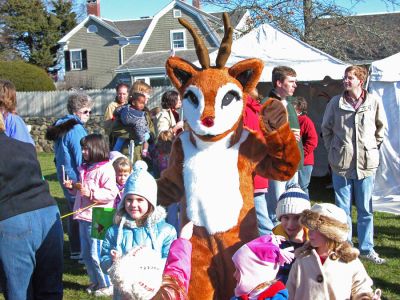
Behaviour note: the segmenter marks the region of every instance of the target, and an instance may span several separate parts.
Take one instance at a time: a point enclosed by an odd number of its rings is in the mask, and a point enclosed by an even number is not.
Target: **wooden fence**
[[[17,113],[23,117],[61,117],[67,114],[67,102],[70,95],[78,91],[52,91],[50,92],[17,92]],[[98,89],[96,90],[88,90],[82,91],[90,96],[94,102],[94,106],[92,110],[94,115],[103,115],[107,105],[115,99],[116,93],[114,89]],[[165,86],[161,87],[154,87],[152,95],[148,103],[149,109],[160,105],[161,97],[164,92],[174,88],[172,87]]]

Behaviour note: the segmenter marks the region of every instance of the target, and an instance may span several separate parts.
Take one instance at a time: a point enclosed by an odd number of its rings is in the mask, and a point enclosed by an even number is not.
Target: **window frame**
[[[182,29],[179,29],[175,30],[170,30],[170,45],[171,49],[178,50],[186,50],[186,30]],[[177,33],[182,33],[183,35],[182,42],[183,40],[183,47],[174,47],[174,42],[177,41],[182,41],[180,40],[174,40],[174,34]]]
[[[182,17],[182,11],[179,9],[173,9],[173,16],[174,18],[178,18]]]
[[[87,28],[87,33],[97,33],[98,31],[98,27],[94,24],[90,24]],[[94,29],[95,30],[90,30],[90,28]]]

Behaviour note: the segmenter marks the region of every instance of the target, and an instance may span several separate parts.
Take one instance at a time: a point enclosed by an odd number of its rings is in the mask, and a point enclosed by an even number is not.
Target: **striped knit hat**
[[[276,216],[279,221],[282,215],[291,214],[298,214],[302,213],[306,209],[310,209],[310,203],[309,196],[302,190],[298,184],[293,184],[288,186],[287,190],[281,195],[278,201],[276,211]]]

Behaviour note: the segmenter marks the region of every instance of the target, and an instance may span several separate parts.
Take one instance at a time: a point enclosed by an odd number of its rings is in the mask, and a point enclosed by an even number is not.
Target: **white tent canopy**
[[[372,63],[370,69],[370,79],[368,88],[370,92],[380,97],[382,100],[388,123],[388,126],[385,132],[385,138],[380,150],[380,165],[377,172],[375,186],[373,194],[374,203],[374,208],[378,210],[400,214],[400,157],[399,153],[400,149],[400,71],[400,52],[389,57]]]
[[[236,40],[232,44],[232,51],[226,65],[229,67],[242,60],[250,58],[258,58],[264,61],[264,69],[261,77],[260,82],[271,82],[271,77],[272,69],[277,66],[283,65],[291,67],[296,70],[298,81],[316,81],[323,80],[326,75],[334,79],[341,79],[347,66],[345,63],[319,50],[268,24],[264,24]],[[215,62],[218,51],[210,53],[211,64]],[[197,61],[195,64],[199,65]]]

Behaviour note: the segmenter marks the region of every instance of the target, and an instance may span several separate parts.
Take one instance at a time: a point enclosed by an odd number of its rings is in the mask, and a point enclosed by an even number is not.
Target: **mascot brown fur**
[[[216,66],[210,66],[210,59],[204,43],[186,20],[180,19],[180,23],[187,28],[195,40],[196,50],[202,69],[179,57],[170,57],[165,64],[169,78],[182,96],[184,117],[189,129],[180,134],[173,144],[168,168],[163,172],[158,182],[158,202],[164,206],[181,201],[181,218],[183,225],[190,219],[196,224],[192,240],[193,247],[192,260],[192,276],[189,289],[190,299],[231,299],[236,284],[233,276],[234,266],[231,258],[238,248],[258,235],[253,198],[253,177],[256,173],[262,176],[279,180],[288,180],[296,172],[300,157],[295,138],[289,127],[286,111],[283,105],[277,100],[269,99],[263,105],[259,119],[263,135],[257,133],[243,127],[242,116],[245,105],[244,99],[256,87],[263,68],[263,62],[257,59],[244,60],[228,68],[224,66],[230,54],[233,32],[228,15],[224,13],[224,24],[225,32],[216,61]]]

